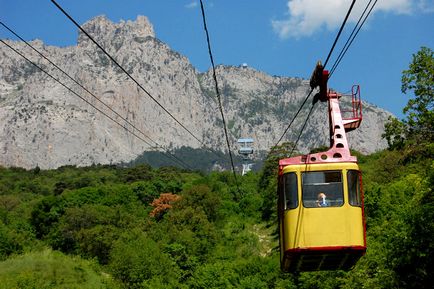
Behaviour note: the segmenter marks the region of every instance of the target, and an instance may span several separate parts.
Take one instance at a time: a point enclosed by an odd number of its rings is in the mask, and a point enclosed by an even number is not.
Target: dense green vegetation
[[[191,172],[171,167],[153,168],[145,164],[132,167],[98,166],[79,168],[68,166],[53,170],[0,168],[0,288],[430,288],[433,283],[434,237],[434,164],[432,152],[432,139],[426,140],[426,128],[430,126],[430,113],[423,109],[419,118],[417,109],[412,108],[411,120],[394,121],[406,131],[391,129],[386,132],[391,141],[391,149],[368,156],[358,155],[364,181],[368,251],[351,271],[319,272],[288,274],[280,272],[278,246],[276,231],[276,160],[285,154],[290,145],[286,144],[272,150],[261,172],[240,176],[238,189],[230,172],[215,172],[209,173]],[[413,129],[414,124],[424,129]]]
[[[122,287],[130,288],[187,287],[199,288],[221,286],[238,287],[244,284],[248,287],[262,277],[263,270],[273,272],[268,283],[286,279],[280,275],[276,258],[263,258],[274,244],[269,236],[269,230],[260,221],[260,215],[257,209],[261,206],[262,199],[256,189],[257,175],[245,176],[237,192],[230,173],[213,173],[206,176],[173,168],[153,169],[144,165],[131,168],[118,168],[111,166],[97,166],[85,168],[63,167],[57,170],[46,171],[40,170],[0,169],[0,208],[1,224],[0,231],[1,257],[3,266],[13,263],[15,268],[30,267],[34,258],[25,258],[46,251],[48,247],[68,255],[92,261],[94,270],[112,278]],[[150,204],[164,192],[182,196],[178,201],[171,203],[158,214],[149,214],[156,208]],[[11,269],[0,274],[0,283],[11,278],[18,272]],[[56,261],[60,272],[71,274],[76,271],[67,268],[61,270],[64,262]],[[68,268],[68,256],[57,254],[56,259],[66,258],[64,264]],[[54,278],[53,285],[59,277],[47,274],[44,279]],[[33,280],[39,272],[30,272],[28,277]],[[45,288],[57,288],[48,284]],[[61,278],[71,279],[72,275]]]
[[[112,166],[97,166],[85,168],[63,167],[56,170],[45,170],[0,169],[0,268],[0,284],[6,284],[3,288],[296,288],[403,288],[424,288],[432,281],[434,199],[432,193],[434,178],[434,160],[424,158],[409,162],[400,151],[385,151],[369,156],[359,156],[364,175],[368,236],[368,251],[351,272],[333,272],[303,273],[298,276],[280,273],[277,249],[275,203],[275,175],[268,165],[262,173],[253,173],[239,179],[240,191],[236,189],[231,173],[226,172],[204,175],[167,167],[156,169],[149,167],[119,168]],[[160,198],[165,192],[182,197],[173,201]],[[38,284],[33,287],[21,284]],[[158,213],[152,213],[158,206]]]
[[[15,288],[25,289],[38,288],[62,288],[69,289],[73,288],[80,289],[111,288],[117,288],[114,282],[109,275],[100,273],[94,261],[84,260],[77,256],[66,256],[59,252],[54,252],[48,249],[29,253],[14,257],[0,263],[0,277],[1,279],[0,288],[8,289]]]

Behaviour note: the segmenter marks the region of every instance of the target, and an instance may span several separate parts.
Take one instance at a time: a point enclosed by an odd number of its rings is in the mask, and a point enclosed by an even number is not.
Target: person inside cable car
[[[325,207],[329,206],[329,204],[327,200],[326,199],[326,194],[324,192],[320,192],[318,195],[317,202],[316,200],[317,207]]]

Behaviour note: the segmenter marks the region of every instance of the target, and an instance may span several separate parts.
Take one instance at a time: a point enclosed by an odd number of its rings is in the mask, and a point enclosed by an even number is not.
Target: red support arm
[[[324,70],[320,62],[318,63],[312,75],[310,83],[312,89],[319,86],[319,100],[328,102],[329,125],[330,131],[330,147],[327,151],[284,159],[280,160],[279,165],[280,167],[291,164],[323,163],[346,162],[357,162],[357,158],[351,155],[346,135],[346,132],[355,129],[359,127],[362,119],[360,95],[360,91],[359,86],[353,86],[352,97],[352,116],[349,118],[343,118],[339,105],[339,98],[342,96],[336,92],[327,89],[327,83],[329,75],[327,70]]]

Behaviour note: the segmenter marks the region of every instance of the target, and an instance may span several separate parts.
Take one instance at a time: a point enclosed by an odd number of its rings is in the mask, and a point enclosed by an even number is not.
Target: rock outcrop
[[[154,98],[193,133],[201,142],[192,137],[128,77],[80,31],[77,46],[63,47],[46,46],[41,40],[31,41],[32,45],[69,74],[98,98],[93,97],[21,42],[6,40],[9,44],[52,75],[118,123],[111,120],[4,45],[0,45],[0,165],[7,166],[54,168],[64,165],[89,165],[93,163],[107,164],[130,161],[143,152],[156,149],[156,143],[169,149],[184,146],[199,148],[204,146],[218,150],[226,150],[221,120],[215,97],[213,80],[211,72],[199,73],[186,58],[156,38],[152,26],[146,17],[140,15],[136,21],[113,23],[102,15],[82,25],[84,29],[110,53],[143,87]],[[218,66],[217,72],[227,123],[234,146],[238,137],[254,137],[256,150],[268,150],[281,134],[308,91],[308,81],[294,77],[282,77],[272,76],[248,67]],[[384,148],[386,144],[381,138],[385,120],[391,114],[370,104],[364,104],[364,119],[361,128],[351,133],[349,137],[352,147],[366,154]],[[299,148],[304,151],[312,147],[328,144],[326,107],[320,103],[311,118],[301,139]],[[287,141],[295,139],[307,113],[306,109],[293,125],[294,130],[288,134]],[[133,124],[140,132],[99,102],[106,104]],[[137,138],[130,131],[141,137],[145,142]]]

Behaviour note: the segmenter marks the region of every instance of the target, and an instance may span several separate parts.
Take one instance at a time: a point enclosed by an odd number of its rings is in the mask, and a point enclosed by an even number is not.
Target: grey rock
[[[117,124],[92,107],[5,46],[0,44],[0,165],[6,166],[54,168],[64,165],[84,165],[127,162],[135,158],[144,151],[158,150],[158,145],[170,149],[186,146],[194,148],[205,147],[223,151],[227,150],[211,72],[200,73],[194,68],[186,57],[174,51],[166,44],[156,38],[152,26],[146,17],[140,15],[136,21],[113,23],[102,15],[84,24],[84,29],[93,37],[163,106],[198,138],[200,142],[187,133],[129,78],[80,31],[77,46],[63,47],[46,46],[41,40],[35,40],[30,43],[100,99],[94,98],[39,56],[22,42],[6,40],[11,45],[113,119]],[[271,76],[249,67],[217,66],[217,75],[231,143],[236,151],[236,139],[242,137],[252,137],[255,141],[254,147],[256,151],[266,151],[276,142],[309,90],[308,81],[300,78]],[[389,112],[364,102],[364,117],[361,128],[349,134],[349,139],[353,148],[365,153],[370,153],[387,147],[381,136]],[[310,148],[328,144],[326,104],[319,104],[309,122],[299,144],[299,151],[306,152]],[[306,106],[284,140],[294,141],[310,106]],[[134,125],[136,129],[101,104],[99,99]],[[131,132],[144,139],[147,143],[135,137]]]

